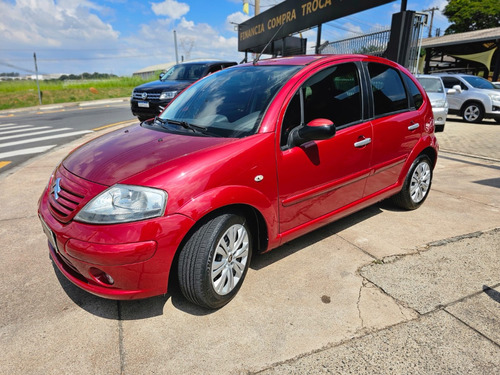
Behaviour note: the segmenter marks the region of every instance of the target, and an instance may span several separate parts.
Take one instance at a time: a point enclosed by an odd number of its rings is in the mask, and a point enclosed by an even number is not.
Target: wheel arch
[[[184,245],[197,229],[206,222],[220,215],[230,213],[242,215],[247,219],[250,227],[252,240],[253,249],[254,253],[260,253],[266,251],[269,241],[269,236],[266,222],[262,213],[253,206],[246,204],[231,204],[229,205],[220,207],[206,213],[202,216],[198,218],[194,224],[184,236],[176,250],[175,254],[170,266],[170,271],[168,283],[170,289],[170,285],[177,285],[178,281],[178,268],[179,256]]]
[[[460,115],[464,115],[463,114],[468,105],[472,104],[476,104],[480,106],[482,109],[484,114],[486,108],[485,107],[483,103],[479,100],[475,99],[467,99],[462,105],[460,109]]]

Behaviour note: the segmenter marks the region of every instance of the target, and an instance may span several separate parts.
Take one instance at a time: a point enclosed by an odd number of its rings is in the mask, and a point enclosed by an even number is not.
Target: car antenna
[[[262,50],[256,57],[253,61],[253,65],[255,65],[259,60],[261,56],[264,52],[265,50],[274,39],[278,33],[282,28],[284,26],[284,22],[278,29],[271,39],[268,42]]]

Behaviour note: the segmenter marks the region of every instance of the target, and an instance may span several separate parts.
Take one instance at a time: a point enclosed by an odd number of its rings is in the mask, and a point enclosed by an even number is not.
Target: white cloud
[[[189,12],[190,8],[188,4],[179,2],[175,0],[166,0],[160,3],[152,3],[152,9],[155,14],[159,16],[166,16],[173,19],[178,19],[180,18]]]

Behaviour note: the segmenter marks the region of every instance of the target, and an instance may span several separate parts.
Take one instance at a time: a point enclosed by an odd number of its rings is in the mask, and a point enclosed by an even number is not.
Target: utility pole
[[[39,85],[38,72],[37,62],[36,53],[34,53],[34,61],[35,69],[36,79],[38,94],[39,100],[39,104],[42,105],[42,100],[41,93]]]
[[[260,14],[260,0],[255,0],[255,16],[259,14]]]
[[[426,10],[423,10],[423,12],[431,12],[431,18],[430,23],[428,36],[429,38],[432,37],[432,30],[433,24],[434,12],[440,9],[438,7],[434,7]]]
[[[174,37],[175,52],[176,60],[176,64],[179,64],[178,56],[177,39],[176,35],[176,31],[175,30],[173,31]]]

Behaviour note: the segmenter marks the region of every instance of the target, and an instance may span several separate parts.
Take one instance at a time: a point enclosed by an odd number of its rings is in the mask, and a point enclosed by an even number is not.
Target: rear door
[[[370,121],[364,121],[364,107],[360,74],[360,64],[356,62],[346,62],[327,65],[317,69],[304,78],[289,98],[289,102],[281,125],[279,150],[277,157],[279,199],[280,233],[285,234],[344,207],[362,198],[364,186],[369,173],[370,164],[372,129]],[[308,142],[299,147],[288,146],[288,138],[291,130],[301,125],[302,121],[306,123],[318,118],[329,119],[337,126],[336,136],[326,140]]]
[[[423,113],[420,109],[423,103],[423,95],[415,84],[407,75],[395,68],[384,64],[371,62],[365,65],[368,70],[372,94],[374,120],[372,120],[373,129],[372,156],[372,168],[371,175],[367,181],[364,196],[368,196],[392,186],[397,183],[405,162],[420,138],[425,124]]]

